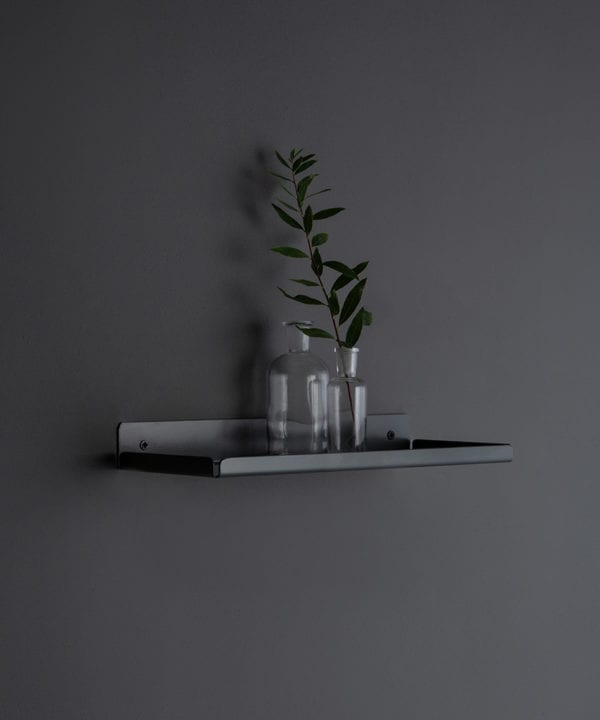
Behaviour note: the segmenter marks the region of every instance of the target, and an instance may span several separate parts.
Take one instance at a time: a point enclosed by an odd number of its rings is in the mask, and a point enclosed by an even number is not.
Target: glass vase
[[[329,378],[328,368],[320,358],[310,352],[310,338],[300,331],[300,327],[309,327],[313,324],[307,321],[283,323],[287,330],[288,352],[272,361],[268,374],[267,428],[270,454],[292,454],[319,453],[327,451],[327,390]]]
[[[367,395],[367,390],[365,382],[357,376],[358,354],[359,348],[341,348],[334,348],[336,359],[336,376],[330,380],[328,387],[328,440],[330,452],[348,452],[364,450],[366,441]]]

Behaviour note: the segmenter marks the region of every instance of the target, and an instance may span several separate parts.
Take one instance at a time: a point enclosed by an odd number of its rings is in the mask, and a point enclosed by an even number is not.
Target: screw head
[[[395,439],[395,433],[393,430],[389,430],[386,436],[388,440],[392,440]]]
[[[139,443],[140,450],[146,450],[149,444],[147,441],[143,440]]]

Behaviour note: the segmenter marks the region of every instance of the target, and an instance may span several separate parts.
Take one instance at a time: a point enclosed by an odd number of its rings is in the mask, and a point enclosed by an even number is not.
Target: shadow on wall
[[[268,249],[276,244],[271,201],[275,182],[269,173],[268,152],[260,146],[255,152],[252,159],[241,167],[235,180],[235,199],[246,227],[241,231],[230,237],[226,245],[226,264],[230,269],[227,293],[233,351],[237,359],[233,366],[231,383],[237,398],[236,417],[265,417],[266,373],[272,357],[268,344],[270,322],[267,309],[274,300],[277,281],[276,263]]]

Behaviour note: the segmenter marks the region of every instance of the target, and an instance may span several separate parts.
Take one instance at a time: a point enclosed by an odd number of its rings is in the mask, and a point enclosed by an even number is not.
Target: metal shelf
[[[242,419],[119,423],[117,430],[117,463],[119,467],[155,472],[220,477],[388,468],[507,462],[513,459],[512,447],[508,444],[459,442],[418,439],[410,439],[409,416],[404,414],[369,415],[367,425],[367,451],[351,453],[332,453],[297,455],[268,455],[266,425],[265,419]]]

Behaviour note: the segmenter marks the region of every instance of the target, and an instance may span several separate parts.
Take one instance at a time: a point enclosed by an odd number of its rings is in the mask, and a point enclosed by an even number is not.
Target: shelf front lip
[[[226,477],[363,470],[509,462],[513,459],[512,446],[505,444],[474,444],[440,441],[441,447],[435,447],[435,441],[426,440],[428,447],[415,449],[380,450],[349,453],[330,453],[306,455],[278,455],[233,457],[220,460],[204,457],[165,455],[151,455],[140,453],[122,453],[121,466],[155,472],[212,477]]]
[[[315,472],[324,472],[346,470],[386,469],[414,467],[510,462],[514,458],[511,445],[495,444],[490,445],[461,443],[460,446],[431,447],[420,449],[385,450],[343,453],[330,453],[310,455],[258,456],[224,458],[215,469],[219,477]]]

